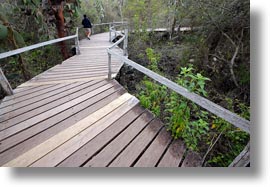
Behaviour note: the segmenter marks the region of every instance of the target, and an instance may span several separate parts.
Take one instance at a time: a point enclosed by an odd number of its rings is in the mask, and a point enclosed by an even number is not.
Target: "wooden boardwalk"
[[[80,42],[81,54],[71,58],[26,82],[14,90],[14,95],[5,97],[0,106],[0,165],[10,167],[180,167],[193,167],[200,166],[199,158],[196,153],[188,151],[181,140],[174,141],[160,120],[155,118],[152,113],[140,106],[138,99],[127,93],[121,85],[115,80],[107,81],[108,67],[108,59],[106,48],[111,45],[108,33],[93,35],[90,41],[85,39]],[[115,75],[123,65],[116,58],[112,58],[112,69]],[[117,48],[116,52],[122,53],[122,49]]]

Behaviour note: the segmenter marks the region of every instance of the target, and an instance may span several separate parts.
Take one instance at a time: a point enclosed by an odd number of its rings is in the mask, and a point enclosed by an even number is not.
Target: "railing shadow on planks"
[[[128,58],[127,48],[128,42],[128,22],[111,22],[109,23],[93,24],[93,32],[95,27],[100,26],[109,26],[109,41],[112,42],[115,38],[120,36],[120,39],[114,43],[107,49],[108,57],[108,80],[112,79],[111,63],[111,59],[112,55],[120,59],[123,63],[128,65],[134,68],[154,80],[167,87],[188,99],[202,107],[210,112],[223,119],[230,123],[236,127],[250,134],[250,127],[251,123],[247,120],[228,110],[220,106],[197,94],[193,93],[189,91],[185,88],[162,76],[144,67],[129,59]],[[76,29],[76,34],[71,36],[66,37],[48,41],[22,48],[0,54],[0,59],[1,59],[18,54],[48,45],[71,39],[75,39],[76,55],[80,55],[79,38],[79,28]],[[250,141],[242,152],[237,156],[229,166],[230,167],[248,166],[250,163]],[[2,87],[8,96],[13,94],[12,89],[8,81],[0,68],[0,82]],[[118,54],[112,50],[117,46],[123,42],[123,54]],[[121,31],[117,31],[118,27],[122,27]]]

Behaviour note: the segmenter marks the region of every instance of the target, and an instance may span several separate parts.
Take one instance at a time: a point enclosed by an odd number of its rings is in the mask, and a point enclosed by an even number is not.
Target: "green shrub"
[[[168,114],[167,121],[167,128],[172,132],[172,136],[176,139],[182,137],[188,147],[193,150],[197,150],[198,141],[201,139],[202,135],[208,134],[209,127],[208,118],[208,114],[206,111],[202,111],[196,104],[174,92],[172,92],[168,103],[166,103],[166,111]],[[190,91],[206,96],[208,94],[205,90],[205,81],[210,80],[198,73],[196,74],[193,73],[194,69],[190,66],[191,67],[186,67],[182,68],[176,82],[180,85],[186,88]]]

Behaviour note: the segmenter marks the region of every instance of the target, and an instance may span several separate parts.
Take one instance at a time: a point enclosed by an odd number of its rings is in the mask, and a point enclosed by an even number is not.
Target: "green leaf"
[[[7,38],[8,34],[8,31],[7,27],[1,24],[0,25],[0,40],[5,40],[3,39]]]
[[[24,46],[25,46],[25,42],[22,36],[21,37],[21,33],[20,35],[17,31],[13,30],[13,33],[15,40],[18,46],[19,44],[19,47]]]

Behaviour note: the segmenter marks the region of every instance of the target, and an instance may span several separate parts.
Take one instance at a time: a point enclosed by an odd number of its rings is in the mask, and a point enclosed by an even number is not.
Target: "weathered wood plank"
[[[169,132],[168,133],[165,127],[160,131],[160,132],[158,135],[147,149],[136,163],[134,166],[135,167],[155,167],[165,151],[170,142],[171,142],[172,138]]]
[[[193,151],[188,151],[186,156],[181,166],[182,167],[201,167],[202,165],[202,159],[199,155],[199,154]]]
[[[233,161],[229,166],[230,167],[247,167],[250,163],[250,141],[245,148]]]
[[[4,141],[9,140],[9,142],[3,143],[3,149],[5,145],[10,148],[0,154],[0,165],[2,165],[24,153],[43,142],[62,131],[67,128],[68,128],[76,123],[81,120],[113,101],[125,93],[124,89],[117,90],[116,91],[114,87],[111,91],[108,90],[92,98],[88,99],[88,100],[73,107],[46,120],[39,123],[39,124],[32,127],[13,136],[14,138],[7,139]]]
[[[62,73],[52,74],[48,74],[48,73],[41,76],[38,76],[37,79],[44,79],[48,80],[52,79],[55,80],[59,78],[63,78],[62,79],[66,78],[69,79],[67,78],[80,77],[86,77],[86,78],[90,76],[96,75],[107,74],[108,72],[108,70],[106,69],[103,69],[99,70],[95,70],[95,73],[91,72],[85,72],[69,73]]]
[[[60,105],[70,101],[79,97],[87,93],[107,84],[107,82],[106,81],[102,81],[95,84],[93,82],[89,82],[86,84],[79,83],[74,85],[69,85],[69,87],[65,87],[66,89],[59,90],[55,93],[47,98],[32,104],[11,112],[3,116],[0,116],[0,120],[1,124],[0,130],[2,130],[8,127],[13,126],[32,117],[47,111]],[[9,120],[6,122],[4,121]]]
[[[9,106],[21,103],[23,103],[27,100],[32,100],[37,97],[40,97],[41,95],[45,95],[53,91],[63,87],[67,86],[67,84],[57,84],[59,85],[55,85],[51,87],[46,88],[42,90],[36,92],[30,95],[29,93],[29,95],[25,95],[25,96],[14,99],[9,100],[5,102],[1,103],[0,108],[2,112],[2,108],[4,110],[7,110],[3,108],[9,107]]]
[[[110,113],[92,125],[69,140],[46,155],[42,158],[31,165],[31,167],[54,167],[81,147],[91,140],[96,136],[107,128],[117,120],[123,115],[135,106],[139,101],[134,97],[127,101],[119,107],[115,109]]]
[[[86,167],[105,167],[126,147],[136,136],[143,129],[147,126],[147,125],[154,117],[151,113],[147,112],[145,112],[137,119],[124,131],[109,144],[98,154],[90,160],[83,166]]]
[[[23,109],[26,108],[29,106],[35,105],[59,93],[58,91],[62,91],[66,89],[66,88],[71,86],[67,84],[61,87],[59,87],[59,89],[52,90],[51,92],[45,93],[45,94],[34,97],[32,99],[28,99],[23,102],[15,103],[4,108],[4,109],[0,111],[0,119],[5,118],[4,116],[12,115],[8,113],[10,113],[15,112],[19,110],[23,110],[21,111],[26,112],[28,111]],[[16,102],[16,99],[15,100]]]
[[[89,127],[94,123],[116,108],[122,105],[123,103],[132,98],[132,96],[131,95],[126,93],[114,101],[90,115],[86,118],[80,121],[74,125],[68,128],[61,132],[44,142],[13,160],[12,160],[4,165],[4,167],[25,167],[30,165],[45,155],[53,150],[60,145],[64,143],[68,140],[84,130]]]
[[[62,77],[58,77],[54,78],[55,77],[50,78],[49,76],[47,77],[38,77],[33,80],[34,81],[42,82],[55,81],[68,80],[66,81],[72,80],[81,79],[93,77],[94,78],[106,75],[108,74],[105,72],[103,73],[92,73],[88,75],[76,75],[76,74],[69,76],[65,76],[63,75]]]
[[[115,159],[109,166],[110,167],[129,167],[133,166],[133,165],[143,152],[148,146],[158,133],[159,131],[163,126],[162,122],[160,120],[154,119],[127,147],[122,151],[120,155],[118,155]]]
[[[30,111],[41,106],[43,106],[52,102],[60,98],[78,91],[81,89],[86,88],[86,87],[91,85],[94,84],[94,81],[90,82],[83,82],[67,85],[69,86],[60,89],[55,92],[50,92],[52,93],[47,94],[47,97],[42,99],[38,101],[25,106],[21,107],[14,108],[10,110],[6,110],[5,113],[1,114],[0,115],[0,120],[1,122],[19,115]]]
[[[5,97],[2,101],[2,103],[10,100],[14,100],[20,97],[21,97],[32,94],[38,91],[42,90],[51,86],[53,85],[43,85],[45,86],[29,87],[28,89],[26,88],[19,91],[17,90],[20,90],[16,88],[16,89],[12,91],[14,91],[14,95],[8,96]]]
[[[11,136],[27,128],[29,128],[38,122],[42,121],[55,115],[69,108],[94,96],[112,87],[114,85],[110,84],[107,84],[86,94],[72,100],[66,103],[60,105],[54,108],[42,113],[22,122],[8,128],[3,131],[0,131],[0,140],[2,140]]]
[[[58,167],[79,167],[105,146],[127,127],[144,112],[143,108],[137,105],[119,119],[113,124],[100,134],[81,148],[65,160],[60,164],[59,163]]]
[[[85,82],[93,80],[104,80],[108,77],[107,76],[104,75],[100,76],[84,78],[78,78],[67,80],[62,80],[46,81],[39,82],[35,81],[30,81],[25,83],[19,86],[21,87],[36,86],[41,85],[58,84],[68,83],[81,82]]]
[[[183,141],[179,140],[174,140],[169,147],[165,154],[161,160],[158,165],[158,167],[179,167],[181,161],[183,157],[186,150],[186,148]]]
[[[91,112],[92,111],[93,113],[93,109],[91,107],[92,104],[98,108],[100,105],[96,106],[96,103],[100,103],[99,102],[104,99],[109,101],[107,102],[111,102],[110,98],[112,98],[116,99],[117,95],[119,97],[121,93],[125,93],[120,90],[124,90],[119,86],[115,86],[115,87],[109,89],[96,96],[85,101],[54,116],[33,126],[34,127],[25,130],[17,134],[2,141],[0,141],[0,153],[17,144],[22,142],[27,139],[32,137],[41,132],[52,127],[58,123],[68,118],[73,117],[77,117],[74,119],[78,120],[78,118],[82,118],[86,116],[88,114],[87,111]],[[84,110],[87,112],[82,112],[82,110]],[[80,116],[77,115],[80,114]]]

